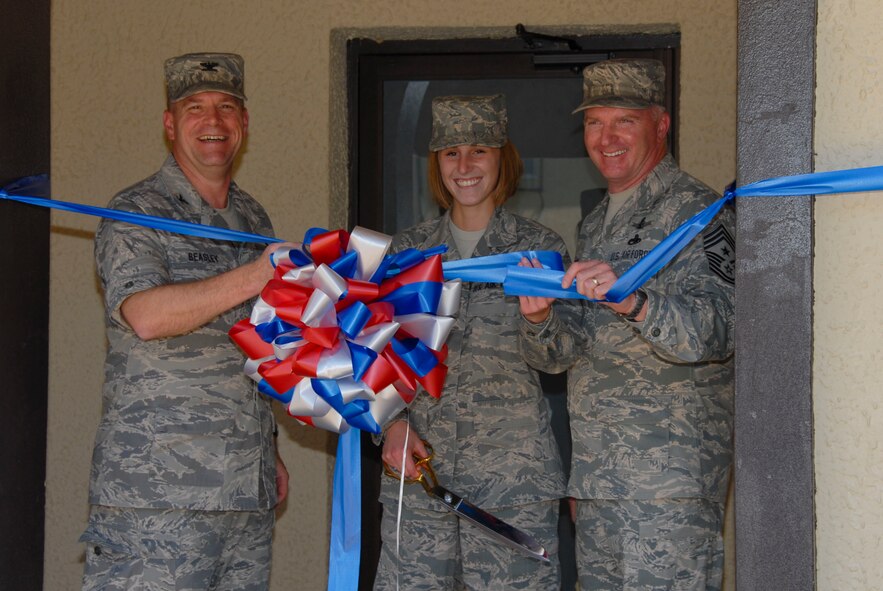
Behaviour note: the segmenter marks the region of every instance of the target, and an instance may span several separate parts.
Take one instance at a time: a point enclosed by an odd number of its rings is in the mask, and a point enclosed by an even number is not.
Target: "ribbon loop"
[[[352,427],[379,434],[382,425],[413,400],[417,384],[423,384],[431,395],[440,396],[446,369],[443,362],[447,352],[444,345],[459,303],[459,282],[445,283],[440,255],[412,251],[401,257],[387,255],[392,237],[358,227],[351,233],[313,229],[303,238],[312,259],[305,261],[287,254],[279,260],[274,279],[267,283],[249,318],[238,323],[229,335],[248,357],[246,373],[259,383],[260,390],[288,404],[289,414],[308,424],[342,433]],[[396,270],[376,284],[365,279],[377,279],[379,269]],[[377,392],[385,392],[377,408]],[[391,392],[396,392],[400,401],[391,400]],[[303,261],[299,267],[289,264]]]

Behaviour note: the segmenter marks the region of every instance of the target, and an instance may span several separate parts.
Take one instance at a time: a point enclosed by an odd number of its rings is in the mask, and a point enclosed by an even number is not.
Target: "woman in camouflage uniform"
[[[424,394],[418,395],[409,409],[385,427],[382,459],[389,465],[403,467],[406,476],[417,477],[413,456],[427,457],[422,438],[434,447],[433,466],[442,484],[514,526],[528,532],[549,552],[549,564],[495,542],[427,496],[419,485],[404,486],[401,521],[398,526],[399,481],[383,477],[380,499],[384,506],[381,555],[374,589],[560,589],[557,530],[559,501],[564,495],[565,479],[537,372],[523,362],[518,346],[519,298],[505,295],[500,284],[466,282],[463,286],[458,317],[447,342],[449,371],[442,396],[437,400]],[[557,250],[567,258],[565,243],[558,235],[536,222],[507,212],[501,205],[515,193],[524,165],[507,135],[508,120],[503,95],[467,97],[437,97],[432,104],[433,123],[429,162],[429,186],[446,213],[395,235],[393,250],[425,249],[446,243],[445,261],[525,250]]]

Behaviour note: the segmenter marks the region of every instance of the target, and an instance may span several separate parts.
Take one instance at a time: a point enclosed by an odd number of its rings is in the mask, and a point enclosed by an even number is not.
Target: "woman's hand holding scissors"
[[[415,458],[427,458],[430,454],[418,435],[405,420],[395,422],[386,429],[382,451],[382,461],[390,468],[397,472],[401,469],[404,451],[404,464],[405,476],[410,479],[418,479],[422,473],[417,469]],[[406,439],[407,437],[407,450],[405,450]]]

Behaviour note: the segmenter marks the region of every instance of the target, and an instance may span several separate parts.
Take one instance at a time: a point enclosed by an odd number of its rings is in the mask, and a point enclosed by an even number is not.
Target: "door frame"
[[[812,404],[813,197],[783,199],[746,199],[737,203],[735,474],[736,568],[737,589],[815,589],[813,425]],[[817,7],[815,0],[772,2],[765,0],[740,0],[738,4],[738,64],[737,181],[741,185],[771,177],[812,172],[815,83],[815,50]],[[787,232],[774,232],[770,228],[787,228]]]

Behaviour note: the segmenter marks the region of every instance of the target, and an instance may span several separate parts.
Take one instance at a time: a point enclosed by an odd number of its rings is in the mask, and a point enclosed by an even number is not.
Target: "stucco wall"
[[[880,380],[883,351],[883,322],[876,303],[883,288],[883,248],[880,241],[883,224],[883,192],[844,196],[817,197],[815,206],[814,315],[814,399],[818,590],[879,588],[883,577],[883,487],[883,390]],[[879,116],[883,90],[883,44],[877,30],[883,19],[883,5],[877,0],[818,0],[816,121],[815,128],[816,171],[883,165],[883,121]]]
[[[331,41],[333,30],[395,28],[397,37],[434,27],[436,36],[461,27],[512,27],[520,21],[529,27],[674,24],[682,33],[680,128],[681,164],[713,187],[721,188],[734,177],[735,163],[736,1],[669,0],[598,3],[573,0],[551,3],[510,0],[503,15],[498,0],[479,0],[430,3],[411,0],[302,2],[259,0],[251,2],[157,0],[149,3],[113,0],[57,0],[52,6],[52,169],[54,198],[102,206],[116,191],[152,173],[166,155],[161,126],[163,99],[161,64],[166,57],[193,50],[235,51],[245,55],[250,135],[237,175],[238,183],[265,204],[281,236],[297,240],[309,226],[336,227],[344,223],[335,204],[342,203],[340,171],[329,164],[342,123],[330,106],[330,98],[344,92],[330,65],[341,61]],[[87,516],[87,484],[92,441],[99,414],[104,344],[101,301],[92,262],[92,238],[97,220],[55,211],[52,218],[48,452],[45,589],[76,589],[82,570],[82,547],[76,541]],[[330,437],[282,418],[282,452],[292,474],[292,493],[276,528],[273,589],[324,589],[327,551],[329,477],[332,460]]]

